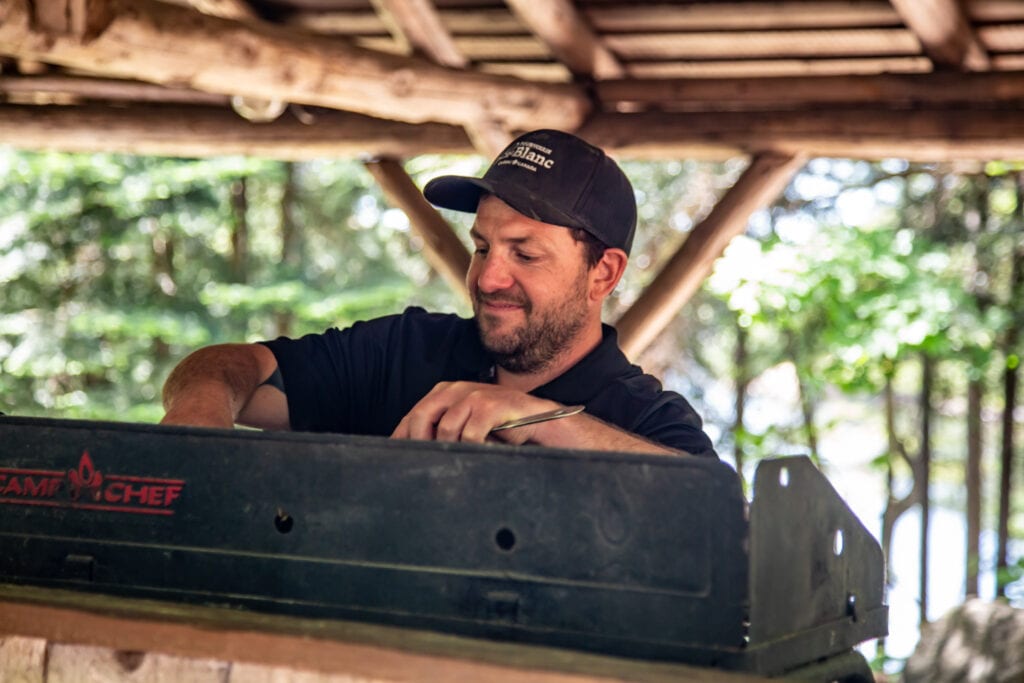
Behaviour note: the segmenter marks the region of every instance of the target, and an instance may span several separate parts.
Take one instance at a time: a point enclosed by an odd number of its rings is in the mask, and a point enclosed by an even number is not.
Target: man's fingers
[[[457,441],[483,443],[495,439],[490,435],[491,429],[516,418],[533,414],[552,402],[535,398],[523,393],[494,386],[467,382],[444,382],[437,385],[412,408],[392,433],[392,437],[423,440]],[[529,440],[534,429],[523,426],[496,433],[497,439],[506,443],[521,444]]]
[[[451,404],[456,397],[455,384],[448,382],[443,382],[438,384],[419,401],[402,420],[392,436],[396,438],[402,438],[424,440],[433,440],[437,438],[436,428],[441,419],[449,409]]]
[[[408,439],[409,428],[408,427],[408,415],[406,415],[398,424],[392,433],[390,438],[401,439]]]
[[[465,428],[472,415],[473,410],[472,405],[467,402],[463,401],[448,408],[440,418],[436,426],[436,439],[440,441],[463,441]]]
[[[406,416],[408,427],[408,434],[407,438],[421,440],[431,440],[435,439],[435,426],[440,416],[441,412],[436,413],[418,405]]]

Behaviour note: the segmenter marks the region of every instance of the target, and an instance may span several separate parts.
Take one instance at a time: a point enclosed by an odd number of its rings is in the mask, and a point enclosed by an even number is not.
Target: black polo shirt
[[[475,321],[450,314],[429,313],[414,306],[400,314],[357,323],[344,330],[333,329],[296,339],[281,338],[264,343],[273,353],[283,376],[292,428],[298,430],[388,436],[416,403],[440,381],[492,381],[495,365],[479,339]],[[663,390],[659,381],[628,361],[618,347],[615,329],[604,324],[602,342],[575,366],[530,394],[566,405],[584,404],[587,412],[605,421],[656,442],[697,455],[717,457],[695,411],[680,394]]]

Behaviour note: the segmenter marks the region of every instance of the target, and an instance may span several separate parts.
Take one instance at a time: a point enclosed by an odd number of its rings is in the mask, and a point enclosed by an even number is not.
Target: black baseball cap
[[[482,178],[459,176],[443,176],[432,179],[424,188],[424,195],[433,205],[464,212],[475,213],[482,194],[495,195],[520,213],[533,219],[560,226],[583,229],[608,246],[623,249],[628,255],[634,237],[637,215],[636,201],[631,184],[617,164],[600,149],[571,134],[555,130],[537,130],[519,136],[496,158]]]

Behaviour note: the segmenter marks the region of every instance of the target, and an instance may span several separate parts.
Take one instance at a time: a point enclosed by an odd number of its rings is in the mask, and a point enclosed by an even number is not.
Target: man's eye
[[[482,255],[486,255],[488,251],[487,247],[477,246],[476,245],[474,253],[477,254]]]
[[[532,255],[521,252],[517,252],[517,257],[520,261],[525,262],[530,262],[535,261],[537,257]]]

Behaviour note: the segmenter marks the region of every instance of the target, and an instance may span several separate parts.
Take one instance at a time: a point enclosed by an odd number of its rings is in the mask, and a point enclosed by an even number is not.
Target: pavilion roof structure
[[[692,296],[731,237],[743,231],[750,214],[772,201],[811,155],[925,161],[1024,159],[1024,3],[1017,0],[660,0],[5,0],[0,6],[0,143],[26,148],[195,156],[242,153],[294,160],[344,156],[364,157],[391,200],[408,212],[442,274],[455,283],[467,259],[402,170],[400,159],[425,153],[496,153],[519,132],[541,126],[573,131],[622,159],[750,158],[747,169],[617,324],[627,353],[638,354]]]

